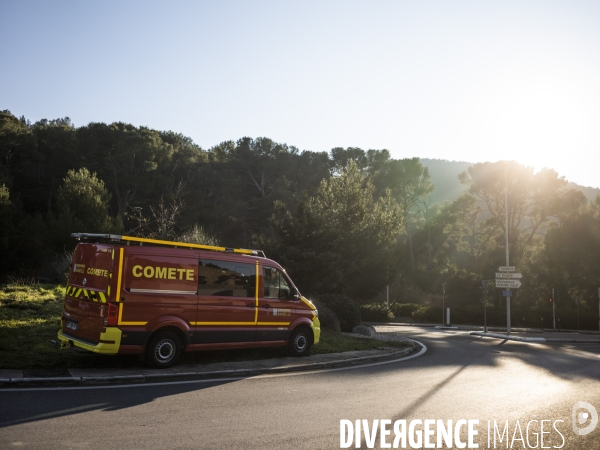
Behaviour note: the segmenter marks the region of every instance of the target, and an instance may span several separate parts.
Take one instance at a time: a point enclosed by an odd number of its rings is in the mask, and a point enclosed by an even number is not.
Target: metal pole
[[[506,266],[509,266],[509,251],[508,228],[508,195],[507,172],[507,166],[509,165],[505,162],[505,234],[506,256]],[[507,334],[511,333],[510,303],[510,296],[506,296],[507,314]]]
[[[485,289],[484,292],[484,332],[487,333],[487,293],[487,289]]]
[[[505,164],[505,234],[506,256],[506,266],[509,266],[509,250],[508,229],[508,196],[507,173],[507,164]]]
[[[386,307],[389,311],[389,285],[387,285],[386,300]]]
[[[489,282],[488,280],[482,280],[482,284],[484,292],[484,332],[487,333],[487,289]]]
[[[445,317],[445,283],[442,283],[443,293],[443,307],[442,309],[443,321],[442,325],[445,325],[446,322]],[[599,291],[600,293],[600,290]]]
[[[580,329],[580,322],[579,307],[580,299],[579,296],[576,300],[577,304],[578,320],[578,332]]]
[[[556,324],[555,309],[555,305],[556,301],[555,296],[555,291],[553,287],[552,292],[552,297],[553,315],[553,329],[556,329]]]

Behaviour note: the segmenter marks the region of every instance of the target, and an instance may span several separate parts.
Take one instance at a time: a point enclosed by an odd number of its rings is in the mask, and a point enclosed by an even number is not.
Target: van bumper
[[[61,343],[61,348],[66,348],[73,346],[95,353],[104,354],[117,354],[120,346],[122,331],[115,327],[107,327],[106,332],[100,333],[100,342],[94,345],[70,336],[64,334],[62,330],[59,331],[57,336]]]
[[[312,332],[313,330],[313,335],[314,339],[313,344],[317,344],[319,343],[321,330],[320,329],[320,323],[319,318],[315,317],[311,324]]]

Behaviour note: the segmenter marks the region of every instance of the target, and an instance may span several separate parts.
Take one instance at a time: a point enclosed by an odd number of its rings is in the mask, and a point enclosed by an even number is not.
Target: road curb
[[[509,340],[521,342],[542,343],[596,343],[600,344],[600,339],[579,339],[557,338],[529,337],[522,337],[504,334],[489,333],[481,332],[472,332],[469,334],[475,336],[488,337]]]
[[[546,343],[546,338],[538,337],[519,337],[503,334],[490,333],[480,332],[472,332],[469,334],[475,336],[488,337],[502,339],[511,340],[521,342]]]
[[[79,385],[89,386],[119,384],[136,384],[213,379],[219,379],[242,378],[263,375],[293,372],[306,372],[320,369],[346,367],[372,362],[383,361],[401,357],[413,352],[414,348],[410,347],[398,351],[381,355],[371,355],[339,360],[303,364],[295,366],[287,366],[267,368],[255,368],[198,372],[161,373],[138,375],[97,376],[75,377],[16,378],[0,378],[0,390],[4,387],[60,386]]]
[[[392,322],[387,323],[383,322],[363,322],[364,325],[399,327],[416,327],[427,328],[444,329],[464,331],[483,331],[484,326],[457,325],[451,326],[453,325],[446,326],[442,325],[430,324],[408,323]],[[514,332],[525,333],[554,333],[558,334],[563,333],[570,333],[592,335],[600,336],[600,331],[586,330],[557,329],[541,328],[533,328],[513,327],[510,329]],[[506,327],[489,326],[486,328],[490,331],[506,332]]]

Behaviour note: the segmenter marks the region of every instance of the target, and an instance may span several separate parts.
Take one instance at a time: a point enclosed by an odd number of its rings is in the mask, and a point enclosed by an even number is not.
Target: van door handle
[[[252,303],[246,305],[251,308],[255,308],[257,307],[256,304]]]
[[[270,308],[272,307],[268,304],[264,305],[265,308]]]

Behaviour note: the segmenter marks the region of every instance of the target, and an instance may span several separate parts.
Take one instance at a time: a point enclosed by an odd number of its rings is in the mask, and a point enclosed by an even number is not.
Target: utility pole
[[[576,299],[577,306],[578,318],[578,332],[580,329],[580,316],[579,311],[580,299],[578,296]]]
[[[505,163],[505,234],[506,256],[506,266],[509,266],[509,250],[508,227],[508,194],[507,173],[507,169],[508,163]],[[507,334],[511,333],[510,303],[510,296],[506,296],[507,314]]]

